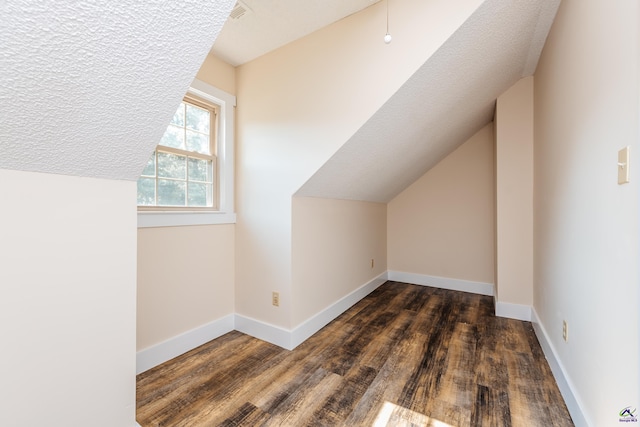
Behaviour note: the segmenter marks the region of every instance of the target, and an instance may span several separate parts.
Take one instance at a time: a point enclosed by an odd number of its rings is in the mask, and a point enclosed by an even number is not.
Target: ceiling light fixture
[[[384,37],[384,41],[387,45],[388,44],[392,41],[392,37],[389,32],[389,0],[386,0],[387,9],[386,14],[386,34]]]

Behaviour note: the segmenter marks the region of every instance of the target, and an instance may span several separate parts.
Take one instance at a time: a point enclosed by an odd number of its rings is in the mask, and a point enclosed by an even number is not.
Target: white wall
[[[407,0],[389,3],[393,19],[393,43],[386,46],[382,40],[386,29],[384,3],[380,3],[237,68],[236,82],[238,99],[237,196],[238,219],[236,233],[236,310],[241,315],[258,319],[285,328],[292,327],[291,226],[292,196],[317,169],[412,75],[455,29],[459,27],[481,2],[476,0],[462,2]],[[281,295],[281,308],[275,311],[271,304],[271,291],[279,291]]]
[[[4,208],[0,211],[0,281],[2,292],[0,300],[0,333],[3,349],[0,355],[0,425],[7,426],[133,426],[135,417],[135,363],[136,221],[136,182],[106,180],[0,170],[0,199]]]
[[[506,304],[525,306],[522,320],[529,320],[530,307],[533,303],[533,167],[534,116],[533,111],[533,77],[527,77],[522,79],[499,97],[496,104],[495,134],[496,138],[496,312],[500,316]]]
[[[236,95],[236,68],[218,58],[210,53],[202,64],[196,76],[196,79],[207,83],[223,91],[233,95]]]
[[[234,224],[180,227],[146,228],[138,229],[138,273],[137,350],[140,351],[186,332],[222,318],[234,312]]]
[[[493,122],[482,129],[391,201],[388,205],[388,268],[393,271],[494,284],[494,203],[495,198],[494,179],[494,141]]]
[[[300,197],[293,197],[292,250],[292,291],[293,301],[292,322],[294,327],[384,273],[387,268],[386,258],[387,242],[386,224],[387,218],[386,205],[377,203]]]
[[[135,422],[136,270],[136,179],[234,5],[232,0],[210,2],[177,1],[173,2],[57,2],[50,4],[27,1],[1,2],[0,33],[3,49],[0,79],[0,97],[3,101],[0,108],[0,169],[31,170],[32,174],[0,170],[0,290],[0,335],[3,344],[0,359],[0,426],[133,426]],[[113,179],[82,179],[78,175]]]
[[[137,348],[139,352],[222,318],[234,312],[235,250],[235,224],[221,224],[221,225],[144,228],[138,229],[138,241]],[[202,65],[197,75],[198,79],[231,94],[235,95],[235,68],[210,54]]]
[[[640,258],[639,223],[640,175],[640,111],[639,104],[640,18],[639,3],[634,0],[610,2],[590,0],[563,0],[535,76],[535,196],[534,307],[571,384],[586,419],[593,426],[619,425],[618,412],[627,406],[638,407],[639,361],[638,297]],[[631,183],[617,185],[617,150],[631,145]],[[569,342],[565,343],[561,336],[563,318],[569,325]]]

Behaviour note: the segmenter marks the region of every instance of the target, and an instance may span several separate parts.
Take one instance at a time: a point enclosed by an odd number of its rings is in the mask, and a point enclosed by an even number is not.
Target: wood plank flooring
[[[288,351],[238,332],[232,332],[137,376],[137,419],[142,427],[171,426],[447,426],[573,426],[572,422],[530,323],[494,317],[491,297],[393,282],[387,282],[294,350]]]

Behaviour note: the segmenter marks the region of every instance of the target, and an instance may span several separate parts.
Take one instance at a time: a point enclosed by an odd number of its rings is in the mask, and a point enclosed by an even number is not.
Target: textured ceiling
[[[234,0],[198,1],[193,0],[112,2],[55,0],[51,1],[13,0],[0,3],[0,168],[111,179],[136,180],[185,92],[207,54],[234,4]]]
[[[380,1],[379,0],[241,0],[251,11],[237,20],[229,18],[213,47],[212,53],[219,58],[235,66],[241,65],[266,53],[311,33]]]
[[[472,15],[427,61],[300,189],[295,195],[304,196],[383,202],[388,202],[481,128],[492,120],[497,97],[521,78],[533,74],[559,4],[561,0],[486,0]]]

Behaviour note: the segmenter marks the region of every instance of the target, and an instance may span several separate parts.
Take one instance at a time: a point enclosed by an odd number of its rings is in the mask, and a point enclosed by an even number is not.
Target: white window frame
[[[195,79],[186,94],[200,98],[219,107],[217,145],[218,171],[218,211],[189,211],[187,207],[184,211],[168,210],[138,211],[138,228],[223,224],[236,223],[236,216],[234,206],[234,128],[236,97],[201,81]]]

